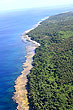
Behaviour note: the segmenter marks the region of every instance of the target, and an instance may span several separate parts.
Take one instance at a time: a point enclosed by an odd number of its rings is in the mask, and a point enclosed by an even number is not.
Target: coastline
[[[18,110],[29,110],[29,104],[27,96],[27,92],[28,94],[26,86],[28,81],[27,76],[30,72],[30,71],[33,66],[32,67],[33,58],[34,54],[35,56],[35,49],[39,47],[41,45],[35,41],[31,40],[31,39],[27,34],[32,30],[33,30],[40,25],[42,25],[40,23],[44,20],[50,17],[46,17],[40,21],[35,25],[34,26],[34,27],[22,33],[22,36],[21,34],[20,38],[24,43],[25,41],[23,40],[26,40],[32,43],[34,45],[29,45],[26,47],[26,51],[27,55],[26,54],[26,59],[25,64],[24,62],[22,66],[23,68],[23,72],[22,70],[20,77],[19,75],[15,81],[15,87],[14,85],[15,90],[13,98],[16,102],[18,104],[17,109]]]
[[[23,71],[22,71],[20,76],[16,79],[15,83],[15,87],[14,85],[16,92],[14,94],[14,101],[15,99],[17,104],[18,103],[17,109],[20,110],[28,110],[29,108],[28,104],[29,104],[27,96],[27,91],[26,86],[28,81],[27,76],[29,74],[32,67],[32,63],[33,59],[32,59],[35,53],[34,52],[35,48],[36,50],[35,44],[32,48],[32,45],[31,47],[29,46],[25,47],[27,48],[27,52],[26,61],[23,65],[22,68],[23,66]]]

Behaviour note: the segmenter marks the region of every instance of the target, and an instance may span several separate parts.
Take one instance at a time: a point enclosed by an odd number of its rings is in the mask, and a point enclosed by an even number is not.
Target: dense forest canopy
[[[36,41],[40,43],[42,45],[34,51],[36,51],[36,53],[33,59],[33,67],[31,70],[29,76],[28,74],[29,84],[29,99],[31,107],[31,110],[73,110],[73,12],[69,12],[67,13],[63,13],[58,15],[52,16],[40,23],[42,24],[38,26],[38,27],[28,33],[29,37],[31,37],[31,39]]]

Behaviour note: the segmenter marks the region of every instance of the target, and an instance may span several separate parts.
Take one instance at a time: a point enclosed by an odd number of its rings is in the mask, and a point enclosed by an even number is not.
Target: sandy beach
[[[28,81],[27,76],[29,74],[32,67],[33,57],[35,54],[35,49],[39,47],[41,45],[35,41],[31,40],[31,38],[27,35],[28,33],[29,32],[34,29],[40,25],[42,25],[40,23],[44,20],[48,18],[47,16],[45,19],[43,19],[35,25],[34,26],[34,27],[22,33],[21,37],[20,38],[24,43],[25,41],[25,39],[33,44],[31,45],[27,45],[26,48],[26,54],[27,52],[26,58],[26,62],[22,65],[23,69],[23,71],[22,71],[20,76],[16,79],[15,84],[14,88],[15,86],[15,90],[13,98],[16,102],[18,104],[17,109],[18,110],[29,110],[29,104],[27,96],[27,92],[28,94],[26,87]]]

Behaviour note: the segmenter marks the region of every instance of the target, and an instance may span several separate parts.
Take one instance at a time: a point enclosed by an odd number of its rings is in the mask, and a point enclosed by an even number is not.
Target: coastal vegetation
[[[63,13],[58,15],[52,16],[40,23],[42,24],[38,26],[38,27],[28,33],[28,36],[32,38],[31,39],[36,41],[42,45],[35,50],[36,53],[33,58],[33,64],[32,62],[33,67],[31,70],[29,76],[28,74],[29,83],[28,81],[29,88],[29,92],[28,94],[31,107],[31,110],[73,110],[73,12],[69,12],[67,13]]]

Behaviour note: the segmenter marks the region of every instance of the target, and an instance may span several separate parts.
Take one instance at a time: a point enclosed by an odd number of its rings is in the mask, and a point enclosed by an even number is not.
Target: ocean
[[[21,41],[20,37],[21,35],[24,31],[29,29],[33,27],[34,25],[35,24],[43,18],[47,16],[49,16],[54,15],[65,11],[69,11],[72,9],[64,8],[65,9],[59,8],[60,9],[54,8],[40,8],[38,9],[22,10],[10,11],[0,12],[0,110],[16,110],[17,105],[13,99],[12,100],[13,95],[15,82],[16,78],[20,75],[22,70],[23,70],[22,65],[25,62],[26,58],[25,59],[26,53],[26,49],[27,41],[23,42]]]

